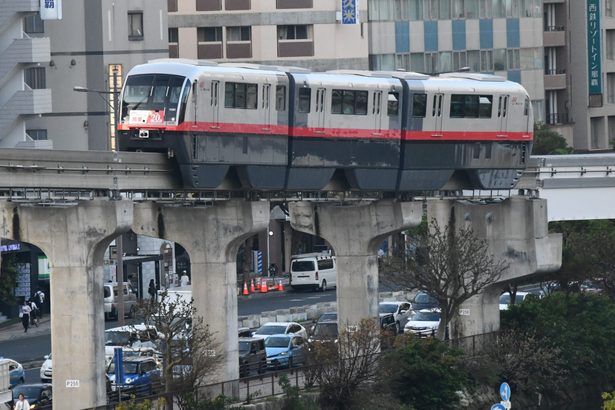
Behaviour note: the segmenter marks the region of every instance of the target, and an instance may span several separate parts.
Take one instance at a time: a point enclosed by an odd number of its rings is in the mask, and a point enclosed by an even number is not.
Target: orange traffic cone
[[[279,280],[279,283],[277,289],[279,291],[284,291],[284,288],[281,280]]]
[[[254,293],[255,291],[254,279],[252,279],[251,282],[250,288],[250,292]]]
[[[244,282],[243,293],[243,295],[249,295],[248,287],[247,286],[247,282]]]
[[[268,291],[268,287],[266,281],[267,280],[261,280],[260,292],[263,293],[267,293]]]

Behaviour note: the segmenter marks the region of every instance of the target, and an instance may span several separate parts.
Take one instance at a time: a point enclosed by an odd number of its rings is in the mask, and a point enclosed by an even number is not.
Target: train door
[[[211,88],[210,103],[212,116],[210,128],[216,128],[214,129],[220,128],[219,121],[219,94],[220,82],[217,80],[213,80],[211,83]]]
[[[326,88],[318,88],[316,91],[316,105],[315,109],[317,118],[317,126],[320,130],[324,131],[325,125],[325,104],[326,98],[325,100]]]
[[[433,97],[432,108],[432,115],[434,122],[434,129],[432,137],[437,137],[439,138],[443,136],[442,129],[443,106],[444,94],[440,93],[436,93]]]
[[[382,108],[382,91],[378,90],[373,93],[373,100],[372,115],[374,119],[374,130],[377,134],[382,130],[382,118],[381,114]]]
[[[499,137],[505,137],[508,130],[507,126],[508,112],[508,107],[510,96],[508,95],[500,95],[498,99],[498,106],[497,115],[499,123],[499,130],[500,132]]]
[[[262,124],[262,130],[267,132],[271,130],[271,105],[270,101],[271,95],[271,84],[262,84],[262,110],[264,118]]]

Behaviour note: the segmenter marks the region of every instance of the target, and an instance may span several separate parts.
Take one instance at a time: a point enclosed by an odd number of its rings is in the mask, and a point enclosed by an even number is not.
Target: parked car
[[[337,312],[325,312],[318,318],[317,323],[320,322],[326,322],[337,321]]]
[[[51,352],[49,355],[45,355],[44,358],[45,360],[42,365],[40,369],[40,378],[42,383],[51,383],[52,381],[52,357]]]
[[[314,326],[310,335],[308,339],[308,343],[312,345],[315,341],[321,343],[332,342],[337,343],[339,335],[338,329],[338,325],[336,319],[335,320],[323,321],[318,321]]]
[[[265,338],[268,336],[275,334],[296,334],[303,337],[305,339],[307,339],[307,332],[305,328],[301,324],[294,322],[269,322],[264,324],[260,327],[253,333],[252,337],[261,338]]]
[[[276,334],[268,336],[265,340],[265,346],[267,358],[267,367],[276,368],[286,367],[291,368],[294,366],[306,364],[308,348],[306,341],[302,336],[289,334]]]
[[[20,394],[23,394],[25,398],[29,403],[31,409],[47,408],[50,409],[52,405],[52,384],[38,383],[36,384],[21,384],[12,389],[12,394],[13,402],[17,401]]]
[[[397,327],[397,323],[393,314],[391,313],[387,313],[385,314],[380,314],[379,316],[381,332],[381,348],[386,349],[392,347],[396,336],[398,334]]]
[[[115,282],[110,282],[103,285],[104,291],[104,313],[105,319],[109,319],[113,318],[117,319],[118,315],[118,305],[117,301],[118,293],[118,284]],[[123,282],[124,309],[125,315],[131,318],[135,316],[137,308],[137,297],[129,282]]]
[[[428,309],[432,309],[439,308],[439,305],[436,299],[427,293],[425,292],[418,292],[412,301],[411,306],[413,311],[417,312],[421,310]]]
[[[412,311],[410,302],[396,301],[388,301],[386,302],[379,302],[379,313],[381,316],[387,314],[393,314],[396,328],[396,333],[401,334],[406,323]]]
[[[440,322],[441,314],[439,309],[423,309],[411,315],[404,328],[404,333],[411,333],[422,337],[425,336],[430,336],[434,335],[438,328]]]
[[[239,337],[239,373],[241,378],[249,375],[254,369],[259,374],[264,372],[267,366],[267,359],[265,347],[265,340],[261,338],[249,338]]]
[[[144,393],[151,395],[156,387],[160,385],[161,381],[161,371],[155,359],[150,357],[138,356],[140,357],[131,357],[122,361],[123,365],[124,378],[118,383],[124,387],[122,388],[137,389],[139,393]],[[114,392],[117,388],[118,382],[115,373],[115,362],[111,361],[108,366],[107,370],[107,374],[111,383],[111,387]]]
[[[8,363],[9,371],[9,388],[13,388],[17,385],[25,383],[25,375],[24,370],[21,364],[14,360],[6,358],[0,358],[0,362],[4,363]]]
[[[529,297],[541,298],[543,294],[536,294],[531,292],[517,291],[515,297],[515,305],[521,304],[525,300]],[[500,296],[499,303],[499,309],[500,311],[504,310],[508,310],[511,303],[511,296],[509,292],[505,292]]]

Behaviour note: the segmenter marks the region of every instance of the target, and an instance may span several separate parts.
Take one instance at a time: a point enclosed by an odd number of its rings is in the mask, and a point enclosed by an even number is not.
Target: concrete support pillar
[[[220,202],[211,207],[167,207],[149,203],[136,204],[133,230],[139,234],[162,238],[179,243],[185,248],[189,255],[191,264],[193,297],[198,315],[203,317],[213,334],[215,339],[225,351],[225,359],[223,364],[216,372],[212,372],[209,382],[220,382],[239,378],[238,358],[237,289],[236,259],[238,248],[246,238],[266,229],[269,219],[269,202],[258,202],[232,201]]]
[[[533,274],[555,271],[561,266],[562,256],[562,234],[548,234],[547,204],[546,200],[515,196],[498,203],[480,204],[454,200],[428,200],[427,205],[428,220],[436,219],[441,227],[445,226],[453,219],[458,228],[470,226],[478,237],[487,240],[491,251],[495,257],[504,259],[511,265],[499,282],[464,303],[460,310],[463,314],[456,317],[451,325],[451,336],[456,338],[491,332],[500,329],[498,301],[499,295],[507,283],[531,282]]]
[[[65,410],[91,408],[106,404],[103,299],[103,255],[111,240],[121,232],[129,229],[132,218],[132,202],[94,200],[74,206],[62,207],[16,207],[10,203],[0,203],[5,237],[34,244],[43,250],[50,262],[51,272],[51,321],[52,351],[54,364],[53,391],[53,408]]]
[[[420,224],[423,204],[412,202],[399,202],[386,200],[364,204],[356,204],[344,206],[306,202],[290,203],[290,218],[292,227],[296,230],[324,238],[334,249],[337,260],[337,299],[338,323],[342,326],[357,324],[363,318],[378,318],[378,275],[377,250],[383,239],[390,233]]]

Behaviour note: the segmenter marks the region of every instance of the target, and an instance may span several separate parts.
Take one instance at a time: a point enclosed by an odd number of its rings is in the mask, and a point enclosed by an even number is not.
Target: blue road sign
[[[490,410],[506,410],[506,409],[502,404],[498,403],[499,404],[494,404],[491,408]]]
[[[508,401],[510,400],[511,392],[510,386],[505,382],[503,382],[500,386],[500,395],[502,400],[504,401]]]

